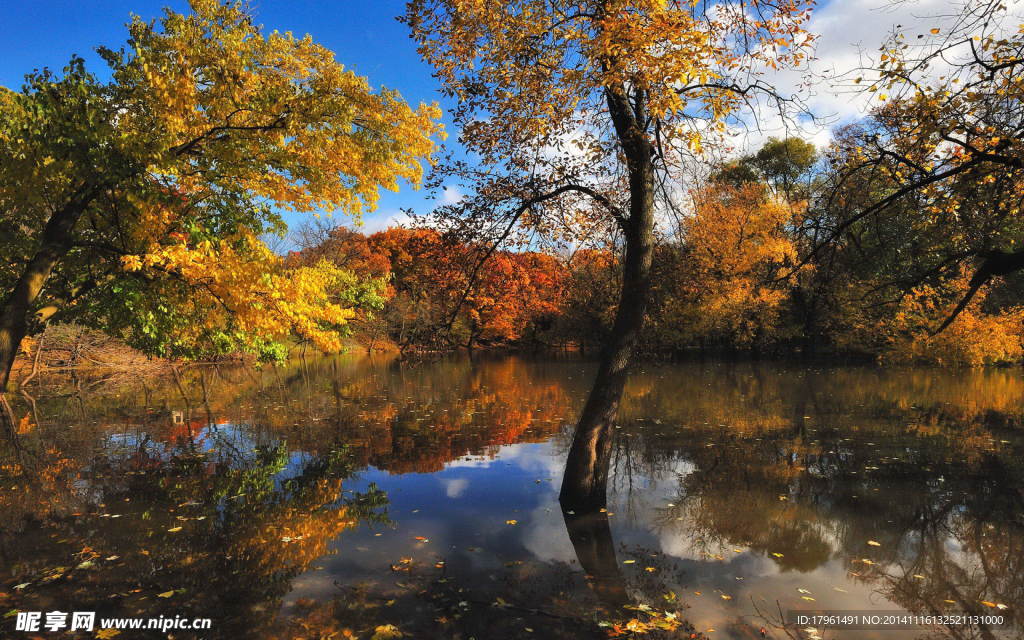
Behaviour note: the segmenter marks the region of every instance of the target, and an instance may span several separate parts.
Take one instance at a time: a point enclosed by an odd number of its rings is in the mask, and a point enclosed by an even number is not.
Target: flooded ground
[[[18,611],[96,611],[97,617],[210,618],[210,630],[37,633],[40,637],[201,638],[541,638],[666,637],[751,638],[1019,638],[1024,630],[1024,375],[1015,370],[954,371],[695,363],[644,366],[630,381],[617,433],[610,503],[605,513],[562,513],[556,498],[569,434],[594,368],[589,363],[516,358],[448,359],[424,364],[351,357],[291,363],[283,368],[196,367],[155,380],[128,375],[63,377],[33,382],[30,396],[14,396],[20,434],[4,447],[0,483],[0,555],[3,637],[33,637],[14,629]],[[904,611],[922,615],[969,614],[979,620],[899,631],[841,630],[780,624],[792,610]]]

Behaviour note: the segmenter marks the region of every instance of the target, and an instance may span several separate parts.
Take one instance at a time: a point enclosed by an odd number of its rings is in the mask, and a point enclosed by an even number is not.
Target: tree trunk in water
[[[96,191],[90,189],[81,191],[67,204],[53,214],[43,230],[40,247],[26,265],[20,277],[0,308],[0,390],[6,390],[10,380],[10,376],[19,345],[27,333],[29,315],[37,298],[52,270],[71,248],[73,229]]]
[[[625,250],[622,286],[616,317],[607,347],[602,356],[594,383],[576,427],[567,461],[560,494],[562,507],[588,511],[604,507],[607,500],[607,482],[610,464],[613,428],[648,304],[654,243],[654,176],[651,145],[635,124],[631,109],[624,99],[609,95],[608,103],[627,159],[630,191],[629,217],[621,222],[625,237]]]
[[[563,513],[568,534],[580,565],[589,578],[590,585],[600,600],[609,610],[617,613],[630,602],[625,586],[625,580],[622,574],[616,557],[614,541],[606,512],[593,511],[586,513]]]

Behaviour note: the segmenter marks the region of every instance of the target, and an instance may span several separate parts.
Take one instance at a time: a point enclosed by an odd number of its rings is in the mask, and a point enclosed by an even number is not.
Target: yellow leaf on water
[[[868,540],[867,543],[869,545],[878,547],[882,545],[878,542],[873,540]]]
[[[157,595],[157,597],[164,598],[168,598],[173,596],[175,592],[173,590],[165,592],[164,592]]]
[[[178,527],[169,528],[167,531],[172,533],[177,532],[182,530],[182,527],[180,526],[176,526]]]
[[[632,564],[636,562],[636,560],[632,559],[628,559],[630,560],[625,560],[624,559],[623,564]]]
[[[391,640],[403,637],[403,635],[398,628],[390,624],[377,626],[374,630],[374,634],[371,636],[371,640]]]
[[[645,571],[650,572],[655,572],[657,568],[653,567],[645,567]]]
[[[801,598],[806,601],[814,601],[816,600],[812,597],[808,596],[802,596]]]
[[[506,524],[509,525],[517,525],[517,520],[513,519],[508,519],[510,520],[506,520]]]
[[[721,594],[721,598],[724,600],[730,600],[733,598],[730,596],[725,594]]]
[[[781,558],[785,556],[781,553],[773,552],[771,555],[777,558]]]
[[[104,640],[116,637],[120,634],[120,630],[112,628],[98,630],[95,634],[95,638],[99,639]]]

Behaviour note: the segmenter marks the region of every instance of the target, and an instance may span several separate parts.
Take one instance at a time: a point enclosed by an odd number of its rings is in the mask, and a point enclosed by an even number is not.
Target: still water
[[[97,617],[210,618],[210,630],[130,631],[107,635],[39,632],[39,637],[200,638],[576,638],[641,637],[778,638],[1018,638],[1024,633],[1024,376],[1019,370],[958,371],[821,368],[760,363],[697,363],[644,365],[629,382],[617,434],[608,509],[594,514],[562,513],[556,498],[572,422],[582,404],[594,367],[588,362],[509,357],[412,363],[347,356],[266,368],[195,367],[156,376],[99,373],[48,378],[14,399],[20,434],[3,444],[0,486],[0,637],[33,637],[15,630],[16,611],[96,611]],[[782,625],[786,612],[801,609],[1002,616],[1003,626],[984,621],[899,631],[841,630]]]

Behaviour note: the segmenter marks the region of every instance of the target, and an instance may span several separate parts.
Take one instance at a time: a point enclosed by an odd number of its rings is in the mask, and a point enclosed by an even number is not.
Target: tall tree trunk
[[[579,510],[589,510],[605,506],[614,424],[649,301],[654,241],[654,173],[651,145],[636,123],[644,114],[636,115],[622,96],[609,95],[609,107],[627,159],[630,196],[629,217],[622,222],[625,238],[624,268],[620,298],[615,320],[609,341],[601,359],[595,380],[575,430],[565,469],[560,495],[561,505]]]
[[[74,228],[89,202],[95,194],[96,189],[82,189],[63,207],[53,214],[43,230],[39,248],[25,266],[22,274],[0,308],[0,391],[6,390],[10,380],[10,376],[19,345],[27,333],[29,315],[37,298],[52,270],[71,248]]]

